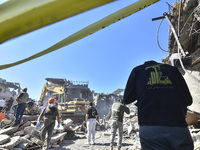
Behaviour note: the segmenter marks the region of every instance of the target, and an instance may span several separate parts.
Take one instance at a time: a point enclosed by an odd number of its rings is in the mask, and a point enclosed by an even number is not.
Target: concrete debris
[[[18,147],[16,148],[27,149],[29,145],[30,144],[22,142],[16,146]]]
[[[10,140],[10,136],[9,136],[5,134],[1,134],[0,137],[0,144],[4,144],[5,143],[9,140]]]
[[[21,148],[14,148],[11,150],[24,150]]]
[[[19,131],[15,133],[14,132],[14,136],[20,136],[24,135],[25,132],[23,131]]]
[[[2,145],[0,145],[1,148],[12,149],[13,148],[21,142],[20,140],[20,136],[17,136],[10,138],[10,140],[6,143]]]
[[[32,130],[30,135],[32,136],[30,137],[35,137],[40,138],[40,131],[36,130]]]
[[[39,139],[35,137],[31,138],[31,139],[34,143],[38,145],[42,145],[42,141]]]
[[[30,134],[31,135],[34,130],[37,130],[37,127],[32,126],[28,126],[24,128],[24,133],[26,134]]]
[[[99,114],[99,118],[96,124],[96,128],[95,143],[97,144],[91,145],[83,146],[87,140],[87,136],[86,123],[84,119],[79,122],[75,121],[76,118],[65,118],[61,116],[61,124],[60,128],[57,128],[58,123],[56,121],[50,144],[50,147],[55,150],[66,149],[74,150],[81,149],[85,150],[100,149],[108,149],[110,144],[111,129],[110,126],[110,111],[112,104],[118,99],[123,97],[114,93],[122,91],[122,88],[110,94],[97,93],[91,92],[93,93],[89,95],[92,97],[90,101],[94,102]],[[38,150],[42,147],[41,132],[41,128],[43,125],[42,120],[39,127],[36,127],[36,121],[39,115],[24,115],[21,124],[17,127],[12,127],[14,119],[14,115],[11,113],[6,113],[5,118],[0,123],[0,150],[12,150],[29,150],[33,149]],[[132,113],[124,115],[123,124],[123,140],[122,149],[131,150],[141,150],[141,147],[139,134],[138,113],[137,108],[133,102],[132,104],[128,105]],[[188,112],[187,115],[186,120],[189,126],[189,129],[193,139],[194,143],[195,150],[200,150],[200,131],[199,114],[192,112]]]
[[[73,122],[71,119],[67,119],[63,121],[64,126],[67,128],[71,126]]]
[[[51,138],[51,142],[52,144],[58,142],[58,141],[62,141],[67,133],[68,132],[63,132],[65,133],[59,133],[55,135]]]
[[[108,116],[102,116],[104,117],[99,119],[96,125],[96,129],[97,135],[95,141],[97,141],[97,144],[90,146],[82,146],[86,141],[86,124],[84,120],[82,124],[74,123],[72,119],[68,119],[62,120],[60,128],[57,128],[57,121],[55,124],[53,135],[51,139],[51,143],[50,147],[56,150],[63,149],[61,148],[74,150],[81,147],[84,149],[101,149],[100,147],[104,148],[104,149],[108,148],[110,140],[111,133],[110,128],[110,121]],[[4,128],[0,130],[0,149],[18,149],[22,150],[27,149],[25,150],[35,149],[40,150],[42,143],[40,134],[41,134],[40,128],[43,124],[42,121],[40,127],[36,127],[36,120],[31,121],[24,122],[18,127],[10,127]],[[141,150],[141,147],[139,133],[138,116],[137,118],[138,111],[137,113],[137,108],[133,103],[127,106],[132,110],[130,114],[124,114],[123,131],[123,140],[125,144],[122,146],[126,149],[133,150]],[[200,135],[199,122],[198,120],[199,116],[191,113],[193,112],[188,112],[187,118],[189,125],[190,132],[194,141],[194,145],[196,150],[200,150]],[[66,141],[71,141],[72,139],[72,143],[70,144]],[[76,146],[73,145],[80,145]],[[117,140],[117,135],[116,138]]]
[[[18,127],[17,126],[15,127],[11,127],[4,129],[0,130],[0,135],[3,134],[8,134],[9,135],[17,131],[18,131]]]
[[[21,142],[26,143],[30,144],[28,145],[33,145],[33,141],[32,141],[27,138],[21,137]],[[30,136],[29,137],[30,139]]]

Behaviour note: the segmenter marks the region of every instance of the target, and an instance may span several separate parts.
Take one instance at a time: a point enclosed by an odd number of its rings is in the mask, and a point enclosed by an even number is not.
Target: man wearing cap
[[[125,113],[130,114],[130,111],[128,107],[123,104],[121,99],[119,99],[112,105],[111,116],[111,132],[110,145],[110,149],[113,150],[114,141],[117,129],[118,131],[118,142],[117,144],[118,150],[120,150],[120,149],[122,145],[123,126],[123,122],[124,112],[127,112]]]
[[[17,108],[15,116],[15,122],[13,126],[18,126],[20,123],[24,113],[26,106],[27,100],[28,102],[29,94],[27,92],[27,88],[24,88],[20,94],[17,98],[16,100],[18,104],[16,110]]]
[[[90,144],[91,138],[91,134],[92,136],[92,141],[91,143],[92,145],[96,143],[94,143],[95,141],[94,142],[95,138],[95,134],[96,120],[98,116],[98,113],[95,107],[93,107],[93,103],[91,101],[90,103],[90,107],[87,112],[86,114],[86,118],[85,121],[87,124],[87,131],[88,139],[87,137],[88,142],[84,144]]]
[[[55,120],[57,120],[58,123],[57,128],[61,127],[60,126],[60,120],[58,110],[55,106],[55,100],[52,98],[51,97],[48,101],[48,106],[44,109],[43,110],[39,116],[38,119],[36,126],[38,127],[40,125],[40,121],[43,116],[43,119],[44,123],[41,129],[42,148],[42,150],[48,150],[49,148],[50,142],[52,135],[55,124]]]

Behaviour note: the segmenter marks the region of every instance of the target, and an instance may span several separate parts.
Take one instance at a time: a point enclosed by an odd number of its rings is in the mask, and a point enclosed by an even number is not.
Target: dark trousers
[[[42,150],[49,150],[49,147],[53,131],[55,124],[55,122],[51,123],[51,124],[47,126],[43,126],[42,130],[41,131],[42,146]]]
[[[194,147],[192,138],[191,137],[190,133],[187,127],[176,127],[158,126],[140,126],[140,140],[142,148],[142,150],[193,150]]]
[[[0,113],[2,111],[4,107],[0,107]]]
[[[26,106],[22,104],[18,104],[17,109],[15,116],[15,125],[20,124],[22,118],[25,111]]]

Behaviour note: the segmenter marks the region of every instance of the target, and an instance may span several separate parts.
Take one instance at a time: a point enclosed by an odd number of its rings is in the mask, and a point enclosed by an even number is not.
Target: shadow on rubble
[[[96,146],[110,146],[110,143],[95,143]],[[122,143],[122,146],[132,146],[133,144],[126,143]],[[117,143],[114,143],[114,146],[117,146]]]

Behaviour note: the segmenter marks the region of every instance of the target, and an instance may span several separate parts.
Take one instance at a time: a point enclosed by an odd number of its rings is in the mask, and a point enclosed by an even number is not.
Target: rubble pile
[[[36,121],[27,121],[26,123],[22,123],[19,127],[12,127],[11,124],[10,124],[1,128],[0,133],[0,149],[11,149],[18,148],[19,150],[26,149],[36,149],[41,147],[42,143],[40,134],[41,132],[40,130],[42,125],[42,123],[40,127],[36,127]],[[52,138],[51,139],[51,146],[52,148],[59,147],[61,146],[59,144],[64,140],[66,136],[70,136],[74,135],[75,130],[71,128],[72,122],[74,122],[70,119],[68,119],[63,121],[63,126],[62,126],[59,128],[57,128],[57,124],[55,125]],[[2,122],[4,121],[3,119]],[[69,132],[70,134],[67,133]]]
[[[131,111],[130,114],[126,114],[124,115],[123,124],[123,141],[130,140],[131,148],[131,149],[136,150],[140,150],[141,148],[141,146],[139,136],[139,127],[137,113],[137,107],[133,104],[131,104],[127,107],[129,107]],[[110,123],[109,117],[107,115],[106,120],[107,118],[105,125],[105,131],[103,133],[104,136],[111,136]],[[116,139],[118,138],[117,136]]]
[[[62,120],[61,127],[57,129],[57,122],[55,125],[54,131],[51,140],[51,149],[59,150],[60,149],[69,149],[73,150],[77,149],[81,147],[84,149],[105,149],[109,147],[110,141],[111,132],[110,127],[110,121],[108,117],[102,118],[98,120],[96,127],[96,144],[94,145],[85,146],[84,144],[86,141],[86,123],[84,122],[81,124],[76,124],[70,119]],[[38,127],[36,127],[36,121],[27,121],[23,123],[18,127],[12,127],[13,116],[6,116],[6,118],[1,121],[0,140],[0,149],[10,150],[37,149],[37,150],[41,148],[42,142],[40,136],[40,131],[42,124]],[[131,112],[130,114],[125,114],[123,122],[123,145],[122,149],[135,150],[141,150],[141,147],[139,133],[138,116],[137,108],[133,103],[127,106],[130,108]],[[194,117],[194,115],[190,115],[190,118],[187,118],[187,121],[192,125],[189,125],[189,129],[191,134],[194,141],[195,150],[200,150],[200,129],[198,128],[198,124],[195,124],[194,120],[198,119],[198,117]],[[116,135],[116,143],[118,137]]]
[[[133,150],[141,150],[141,147],[139,133],[139,127],[137,113],[137,108],[134,104],[130,104],[128,107],[130,108],[131,112],[130,114],[126,114],[124,115],[123,130],[124,130],[123,137],[123,141],[126,141],[126,139],[130,139],[131,141],[131,148],[133,148]],[[189,112],[188,111],[186,120],[189,124],[189,126],[188,127],[191,134],[192,138],[194,142],[194,150],[200,150],[200,134],[199,121],[199,117],[193,113]],[[109,120],[107,120],[107,127],[103,134],[105,136],[110,136],[111,134],[109,123]]]
[[[93,97],[94,101],[95,104],[99,114],[100,118],[104,118],[105,115],[106,117],[109,113],[112,105],[116,100],[120,98],[121,99],[122,99],[122,95],[114,94],[110,94],[98,93],[94,93]]]

